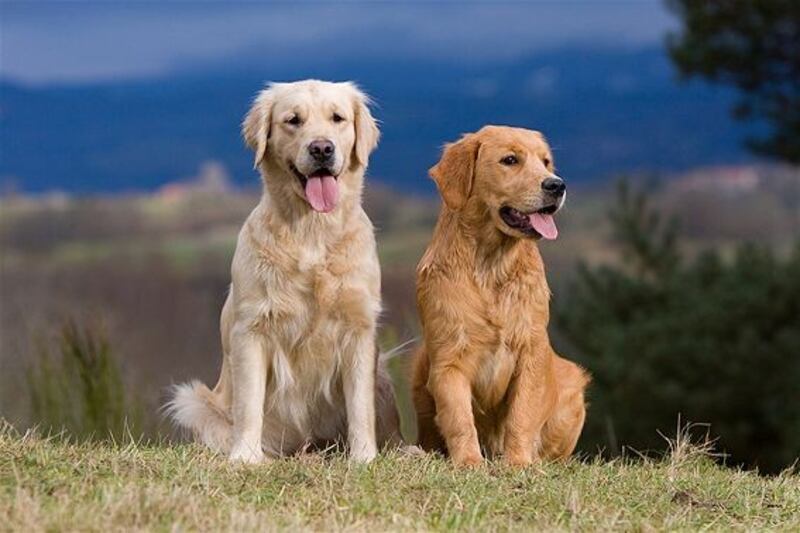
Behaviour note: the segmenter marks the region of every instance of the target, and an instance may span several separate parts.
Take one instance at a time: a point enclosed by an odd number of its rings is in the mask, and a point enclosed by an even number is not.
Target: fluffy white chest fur
[[[368,285],[379,286],[374,246],[365,246],[360,251],[364,256],[357,264],[374,265],[374,269],[367,268],[358,276],[342,276],[343,272],[333,272],[342,252],[351,254],[355,251],[337,242],[295,242],[294,236],[283,238],[269,233],[266,241],[254,246],[254,227],[260,221],[252,221],[244,226],[240,239],[250,240],[234,260],[244,272],[257,272],[254,280],[251,275],[240,281],[235,267],[230,299],[222,314],[236,311],[263,344],[267,371],[264,410],[263,444],[266,451],[276,454],[290,453],[307,444],[320,444],[340,440],[346,436],[346,418],[341,407],[345,402],[342,385],[342,370],[353,365],[362,331],[374,327],[380,307]],[[371,296],[359,306],[352,306],[353,295]],[[365,227],[357,233],[369,236],[371,228]],[[238,291],[238,282],[247,288]],[[253,214],[259,218],[261,209]],[[350,299],[351,305],[344,305]]]
[[[306,231],[283,232],[270,226],[273,222],[267,206],[260,206],[253,213],[241,232],[232,270],[233,280],[229,297],[223,310],[223,323],[233,323],[227,334],[234,335],[238,326],[248,328],[262,346],[266,371],[262,444],[265,451],[276,455],[290,453],[307,444],[323,445],[347,437],[342,374],[356,364],[355,357],[362,357],[364,336],[372,337],[379,311],[379,269],[371,227],[365,217],[343,232],[328,220],[315,220],[329,215],[309,214]],[[327,226],[321,231],[313,227],[322,223]]]
[[[326,231],[320,232],[314,214],[306,222],[308,231],[285,231],[273,228],[268,202],[263,201],[250,216],[240,232],[232,267],[232,284],[221,315],[221,331],[224,356],[220,380],[212,392],[197,383],[188,384],[183,396],[178,390],[176,400],[191,394],[195,397],[210,397],[226,421],[225,425],[202,423],[201,439],[215,449],[229,453],[232,445],[233,396],[245,392],[232,386],[232,372],[238,363],[230,356],[236,349],[237,338],[251,337],[261,364],[244,369],[243,373],[263,383],[263,419],[260,439],[262,451],[273,456],[292,454],[310,445],[316,447],[346,442],[348,434],[344,377],[364,363],[363,358],[373,358],[369,375],[359,377],[374,388],[375,362],[374,332],[380,308],[380,286],[379,267],[371,225],[360,208],[355,222],[347,223],[347,231],[338,231],[325,219]],[[392,413],[386,414],[387,406],[394,408],[388,379],[378,368],[377,401],[379,410],[378,435],[380,442],[400,438],[391,425]],[[202,405],[176,403],[195,407],[184,412],[195,428]],[[352,401],[373,402],[372,393],[361,399],[356,393]],[[181,412],[174,412],[180,423]],[[321,233],[325,238],[314,238]]]

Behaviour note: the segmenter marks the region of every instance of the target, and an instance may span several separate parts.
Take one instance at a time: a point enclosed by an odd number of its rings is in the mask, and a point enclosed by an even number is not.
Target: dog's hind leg
[[[588,374],[576,364],[556,356],[554,362],[554,369],[556,373],[556,382],[559,393],[558,400],[552,415],[545,424],[542,431],[542,457],[551,460],[563,460],[568,458],[574,450],[583,427],[586,414],[584,390],[590,379]]]

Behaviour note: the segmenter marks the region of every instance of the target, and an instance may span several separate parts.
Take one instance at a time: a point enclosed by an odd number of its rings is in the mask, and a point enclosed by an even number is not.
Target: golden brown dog
[[[476,465],[482,461],[482,448],[490,456],[502,454],[511,465],[527,465],[542,458],[566,458],[572,453],[585,421],[584,389],[590,377],[578,366],[554,354],[547,333],[550,294],[537,244],[539,238],[553,239],[558,235],[553,216],[565,199],[565,183],[553,173],[553,158],[541,133],[517,128],[488,126],[446,147],[441,161],[429,171],[444,201],[431,243],[417,268],[417,299],[424,339],[414,365],[414,400],[417,413],[420,445],[427,450],[447,451],[456,465]]]

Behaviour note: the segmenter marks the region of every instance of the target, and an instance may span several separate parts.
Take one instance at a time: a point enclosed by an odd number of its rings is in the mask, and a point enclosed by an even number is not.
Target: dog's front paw
[[[505,456],[505,462],[510,466],[518,468],[523,468],[531,466],[534,462],[531,457],[527,456]]]
[[[517,451],[512,453],[507,452],[504,456],[504,462],[511,467],[520,468],[527,468],[541,464],[542,460],[540,456],[536,453]]]
[[[373,444],[365,444],[358,445],[351,448],[350,456],[350,460],[357,463],[369,463],[377,456],[377,447]]]
[[[479,454],[466,454],[468,455],[458,456],[459,457],[454,456],[452,459],[454,465],[458,467],[469,468],[473,468],[478,466],[482,464],[483,460],[482,456]]]
[[[256,464],[261,463],[264,459],[264,455],[260,445],[251,446],[251,445],[244,443],[235,443],[231,450],[228,458],[230,462],[235,463]]]

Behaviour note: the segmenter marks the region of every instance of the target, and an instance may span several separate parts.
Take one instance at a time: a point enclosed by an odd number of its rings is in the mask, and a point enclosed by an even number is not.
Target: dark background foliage
[[[800,163],[800,3],[793,0],[727,0],[713,1],[691,0],[669,0],[668,4],[682,20],[684,26],[682,31],[671,36],[669,40],[669,53],[682,74],[687,77],[702,77],[717,83],[734,86],[739,90],[740,98],[734,109],[735,116],[760,122],[768,127],[768,131],[750,139],[750,146],[761,153],[795,163]]]
[[[800,402],[798,398],[800,366],[800,242],[787,257],[778,257],[769,249],[750,244],[739,246],[727,260],[715,251],[706,251],[689,261],[677,249],[675,226],[663,222],[641,193],[632,192],[623,181],[612,217],[616,243],[627,260],[621,267],[581,267],[567,299],[558,307],[557,324],[569,347],[592,372],[595,379],[590,393],[591,413],[582,446],[594,446],[616,454],[621,444],[642,451],[660,449],[663,443],[654,426],[666,434],[676,423],[676,413],[684,420],[702,421],[710,425],[710,434],[720,438],[720,449],[729,455],[729,463],[775,471],[795,461],[800,450]]]

